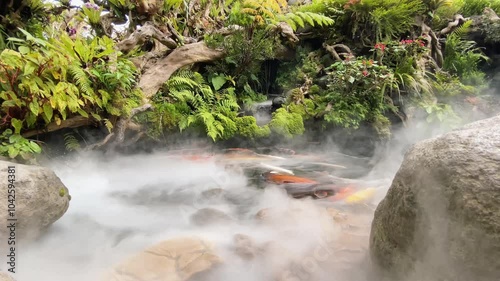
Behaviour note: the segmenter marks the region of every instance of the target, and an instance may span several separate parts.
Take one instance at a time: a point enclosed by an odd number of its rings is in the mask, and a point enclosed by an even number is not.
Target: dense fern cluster
[[[72,117],[79,116],[99,121],[111,131],[113,125],[109,118],[115,117],[126,116],[131,109],[138,106],[141,102],[142,94],[135,86],[136,73],[134,65],[129,61],[120,57],[115,49],[113,40],[105,37],[88,40],[83,38],[71,39],[64,33],[58,37],[47,40],[35,37],[22,29],[26,39],[14,39],[19,45],[18,50],[6,49],[0,53],[0,89],[0,100],[2,104],[0,111],[4,117],[0,129],[13,128],[16,135],[30,130],[42,128],[51,123],[59,125],[65,120]]]

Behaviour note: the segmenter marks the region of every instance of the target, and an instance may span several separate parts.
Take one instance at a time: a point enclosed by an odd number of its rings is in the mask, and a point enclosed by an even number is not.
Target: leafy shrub
[[[64,120],[70,117],[79,115],[87,118],[91,117],[99,121],[111,115],[118,116],[127,115],[128,111],[140,103],[141,93],[134,88],[135,78],[135,68],[131,62],[119,57],[115,50],[113,41],[106,37],[96,38],[88,42],[83,39],[72,40],[64,33],[58,38],[51,38],[47,40],[34,37],[23,30],[27,40],[19,39],[14,39],[22,44],[17,51],[8,49],[0,52],[0,101],[2,105],[0,112],[6,116],[0,128],[14,128],[16,135],[25,130],[42,127],[54,121],[58,125]],[[105,119],[106,126],[111,130],[111,123]]]
[[[463,5],[460,11],[461,14],[465,17],[469,17],[475,15],[481,15],[486,7],[488,7],[492,8],[495,12],[499,13],[500,11],[500,1],[498,0],[463,0]]]
[[[289,138],[291,138],[295,135],[299,135],[303,134],[305,130],[302,117],[300,114],[296,113],[289,112],[284,108],[278,108],[273,114],[272,120],[269,124],[270,129],[279,135]]]
[[[322,98],[323,106],[332,107],[328,109],[325,108],[324,121],[348,128],[358,128],[361,122],[366,121],[372,122],[377,114],[389,109],[385,95],[395,86],[393,73],[387,66],[379,65],[376,61],[368,60],[364,58],[360,58],[353,60],[347,60],[333,64],[329,69],[330,73],[328,74],[329,82],[327,90]]]
[[[456,75],[465,83],[471,85],[475,84],[476,85],[484,83],[484,74],[479,71],[479,64],[490,59],[487,56],[483,55],[480,49],[476,45],[475,41],[466,40],[462,39],[460,33],[455,32],[447,36],[444,51],[444,56],[443,69],[452,74]]]
[[[421,15],[425,8],[422,1],[414,0],[350,0],[348,1],[337,1],[343,4],[343,8],[345,12],[343,19],[350,27],[353,37],[359,36],[363,39],[368,39],[368,42],[384,41],[396,38],[407,32],[413,28],[415,15]]]
[[[33,154],[37,154],[41,152],[40,146],[36,142],[27,139],[18,134],[13,134],[12,129],[6,129],[0,136],[0,156],[6,156],[13,159],[19,156],[23,159],[27,160],[31,158]]]

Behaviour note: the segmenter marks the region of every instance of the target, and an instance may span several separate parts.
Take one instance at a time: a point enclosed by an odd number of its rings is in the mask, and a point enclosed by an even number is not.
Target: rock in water
[[[134,256],[117,266],[113,270],[103,277],[102,281],[148,281],[152,280],[173,281],[183,281],[188,280],[195,274],[209,270],[215,265],[221,262],[220,258],[214,254],[211,244],[205,241],[193,238],[178,238],[167,240],[159,243]]]
[[[199,210],[190,217],[191,222],[198,226],[203,226],[213,224],[220,224],[230,222],[232,219],[228,215],[221,211],[216,209],[210,208],[204,208]]]
[[[30,165],[26,165],[0,160],[0,221],[7,223],[7,218],[15,218],[15,233],[16,239],[21,238],[33,238],[60,218],[67,210],[69,206],[70,196],[68,190],[52,170],[45,167]],[[5,235],[8,230],[6,227],[0,227],[0,234]],[[15,217],[10,217],[10,209],[15,209],[12,213]],[[10,183],[15,187],[9,189]],[[9,170],[9,167],[14,167],[14,169]]]
[[[458,280],[498,280],[500,273],[500,116],[498,116],[469,124],[461,129],[416,144],[407,152],[386,196],[377,207],[372,224],[370,239],[370,249],[372,260],[385,276],[395,280]]]

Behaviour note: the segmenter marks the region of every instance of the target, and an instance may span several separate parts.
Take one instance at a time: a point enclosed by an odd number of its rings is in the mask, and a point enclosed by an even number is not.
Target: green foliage
[[[496,13],[500,13],[500,1],[498,0],[463,0],[463,4],[459,12],[465,17],[471,17],[469,16],[479,15],[483,14],[484,9],[488,7],[493,9]]]
[[[279,86],[287,90],[292,89],[298,87],[303,84],[306,80],[306,78],[315,78],[318,74],[324,67],[320,59],[320,51],[313,51],[307,47],[298,46],[296,53],[294,60],[288,62],[284,62],[280,64],[280,70],[276,81]]]
[[[445,43],[443,69],[450,72],[452,74],[456,75],[466,84],[480,84],[484,83],[484,76],[479,70],[479,64],[484,61],[488,61],[488,57],[482,54],[479,48],[476,47],[476,43],[473,41],[462,39],[466,33],[466,29],[470,23],[470,21],[464,24],[461,29],[459,29],[448,36]]]
[[[323,106],[329,104],[330,109],[325,109],[324,120],[331,123],[347,128],[358,128],[361,122],[366,121],[373,122],[378,115],[390,108],[385,95],[395,87],[394,76],[390,68],[386,66],[380,65],[375,61],[367,60],[363,58],[358,59],[339,62],[333,64],[330,68],[328,89],[323,97]]]
[[[232,12],[230,18],[231,23],[243,26],[250,26],[265,27],[269,25],[275,25],[281,22],[287,22],[295,31],[298,27],[313,26],[330,26],[335,22],[330,18],[321,14],[310,11],[303,11],[299,10],[295,12],[291,12],[289,8],[286,0],[245,0],[232,7]]]
[[[342,21],[348,25],[353,37],[360,36],[365,42],[370,43],[383,41],[397,38],[412,29],[415,22],[414,17],[422,14],[425,9],[422,1],[414,0],[362,0],[364,1],[353,0],[349,1],[338,1],[338,3],[344,3],[343,7],[345,11]]]
[[[270,129],[274,132],[287,138],[291,138],[296,135],[300,135],[304,133],[305,130],[303,120],[301,115],[297,113],[293,113],[289,112],[284,108],[278,108],[273,114],[271,122],[269,124]]]
[[[456,96],[461,94],[466,95],[474,94],[477,92],[481,91],[480,84],[474,84],[474,86],[468,85],[464,85],[460,80],[460,78],[445,71],[437,71],[433,76],[434,79],[432,81],[433,91],[440,96],[445,96],[443,97],[452,96]]]
[[[37,37],[43,36],[43,27],[47,22],[51,15],[47,11],[52,5],[46,1],[40,0],[31,0],[29,1],[4,1],[0,7],[0,51],[6,48],[15,49],[17,44],[12,41],[8,41],[8,38],[13,37],[21,37],[22,33],[18,29],[22,29],[26,30]]]
[[[318,25],[322,27],[326,26],[330,26],[334,24],[334,20],[326,16],[317,13],[309,12],[304,12],[298,11],[294,13],[288,13],[277,17],[277,21],[283,21],[287,23],[291,26],[294,31],[298,29],[298,27],[304,27],[307,25],[313,27]]]
[[[425,0],[424,3],[427,9],[427,13],[432,20],[432,27],[439,28],[443,28],[447,24],[449,20],[453,19],[454,16],[459,13],[462,8],[464,4],[464,0]]]
[[[255,89],[262,88],[258,77],[263,62],[275,58],[277,53],[282,47],[279,37],[268,30],[256,30],[251,34],[245,30],[241,30],[228,37],[207,37],[207,44],[214,48],[221,48],[225,50],[226,55],[224,60],[216,61],[212,67],[207,67],[208,73],[215,73],[230,78],[230,82],[236,87],[239,99],[247,99],[249,95],[252,96]],[[244,87],[248,85],[253,89],[250,91]]]
[[[422,64],[424,56],[429,52],[421,38],[414,40],[410,39],[398,41],[389,41],[386,43],[377,43],[372,51],[374,51],[374,58],[393,70],[395,81],[398,85],[397,90],[399,94],[404,93],[414,95],[419,95],[423,93],[427,93],[432,91],[431,86],[427,78],[426,64]]]
[[[250,116],[237,117],[239,106],[236,100],[236,96],[234,87],[222,88],[221,81],[214,83],[214,77],[222,77],[218,75],[212,75],[212,85],[208,84],[201,74],[187,70],[180,70],[166,82],[163,96],[155,96],[155,110],[139,117],[139,121],[149,123],[149,135],[156,138],[162,135],[164,130],[172,130],[177,128],[182,132],[189,129],[203,132],[214,141],[226,139],[237,136],[253,139],[268,136],[271,130],[266,126],[259,128],[254,117]],[[224,84],[230,83],[232,79],[227,79]],[[220,86],[219,90],[214,90]]]
[[[172,77],[165,83],[168,90],[168,97],[179,103],[189,106],[192,110],[182,115],[178,124],[181,131],[186,129],[191,126],[198,126],[204,128],[207,135],[214,140],[225,139],[233,135],[237,129],[234,120],[236,116],[236,111],[239,107],[236,101],[236,97],[234,93],[234,88],[228,88],[220,92],[215,91],[211,86],[207,84],[200,73],[182,70]]]
[[[235,118],[237,130],[237,135],[243,137],[247,139],[254,140],[260,138],[269,136],[271,132],[269,126],[265,126],[261,127],[257,125],[256,120],[253,116],[245,116],[241,117]]]
[[[71,133],[67,133],[64,135],[65,147],[67,151],[77,151],[81,149],[80,143],[79,142],[77,138]]]
[[[422,102],[420,105],[425,109],[428,115],[426,119],[428,123],[444,123],[449,126],[453,127],[459,124],[460,119],[453,110],[450,105],[442,103],[428,103]]]
[[[0,124],[0,129],[13,128],[17,134],[29,129],[42,128],[48,124],[54,122],[59,126],[64,119],[76,116],[81,116],[99,121],[103,120],[106,127],[111,130],[112,125],[106,118],[111,115],[118,116],[127,115],[130,110],[140,104],[142,95],[135,87],[136,74],[134,65],[129,61],[121,57],[114,48],[114,42],[107,37],[97,38],[88,41],[81,38],[72,40],[64,33],[56,38],[43,39],[34,37],[26,31],[22,30],[27,39],[10,38],[19,44],[18,50],[6,49],[0,53],[0,99],[1,105],[0,112],[4,122]]]
[[[40,146],[35,142],[27,139],[18,134],[13,133],[11,129],[6,129],[0,136],[0,155],[8,157],[14,159],[20,157],[25,160],[31,159],[33,154],[40,154],[41,150]]]

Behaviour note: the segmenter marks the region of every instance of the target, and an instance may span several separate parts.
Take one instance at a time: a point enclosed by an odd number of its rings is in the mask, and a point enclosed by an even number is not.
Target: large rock
[[[188,280],[195,274],[209,270],[215,265],[220,263],[221,259],[215,254],[212,245],[205,241],[194,238],[177,238],[161,242],[130,258],[117,266],[103,277],[102,281],[148,281],[152,280],[173,281],[183,281]]]
[[[370,240],[370,250],[372,259],[377,267],[389,279],[410,281],[417,280],[498,280],[500,276],[500,116],[469,124],[462,128],[438,137],[417,143],[408,151],[400,168],[386,196],[377,207],[372,225]]]
[[[17,219],[16,223],[15,234],[16,238],[31,238],[36,236],[43,230],[48,227],[61,217],[67,210],[69,206],[70,196],[68,190],[52,170],[44,167],[31,165],[26,165],[10,162],[0,160],[0,221],[6,223],[9,218]],[[0,233],[6,236],[7,227],[0,227]],[[10,214],[9,206],[14,208],[13,217]],[[14,167],[14,172],[9,174],[9,167]],[[9,190],[9,184],[13,184],[14,188]],[[9,183],[9,179],[15,180]]]

